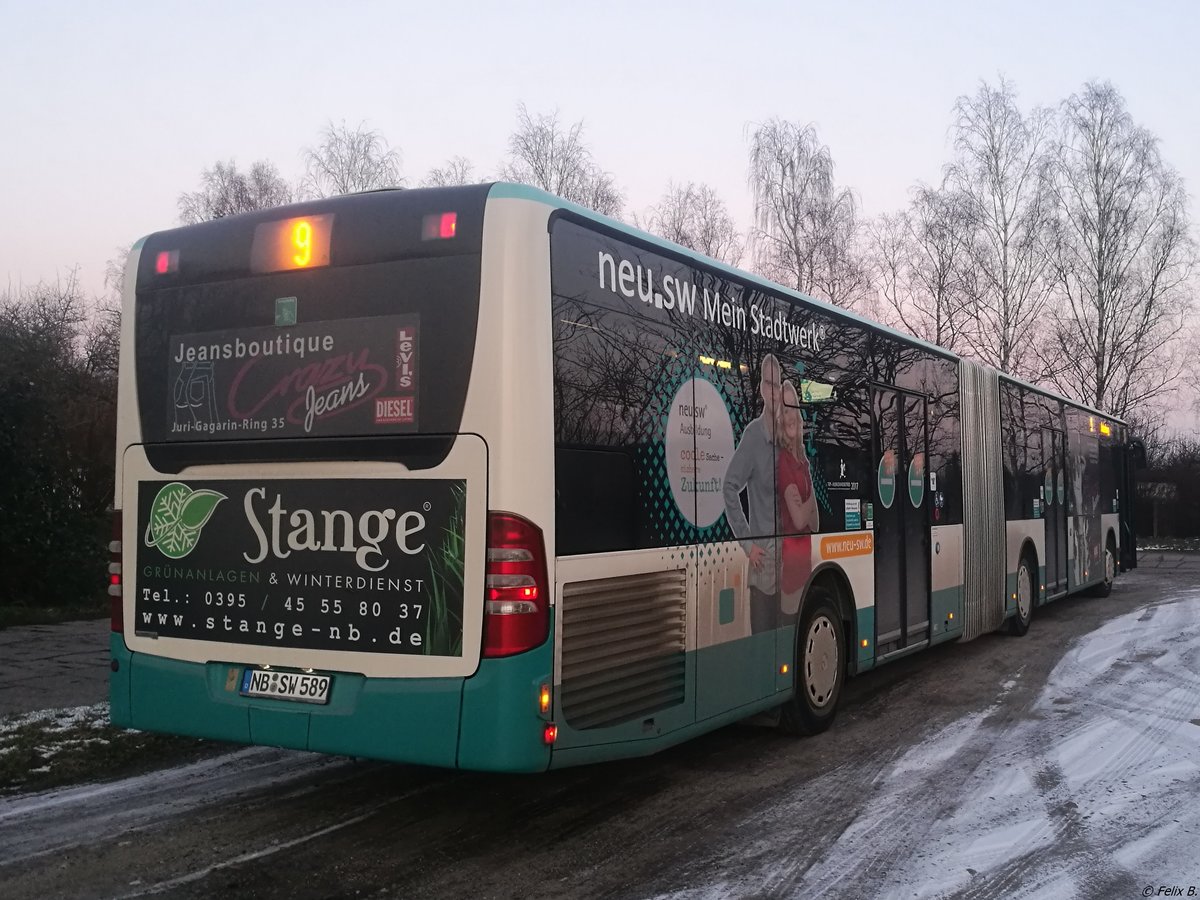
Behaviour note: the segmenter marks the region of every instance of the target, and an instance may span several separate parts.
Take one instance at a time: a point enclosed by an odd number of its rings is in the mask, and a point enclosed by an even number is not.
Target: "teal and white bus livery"
[[[646,754],[757,713],[795,734],[829,728],[846,678],[943,641],[963,641],[1000,628],[1023,635],[1040,605],[1083,590],[1107,592],[1120,569],[1134,566],[1131,442],[1124,422],[521,185],[488,185],[347,195],[160,232],[140,241],[129,258],[123,312],[112,577],[111,720],[125,727],[446,767],[525,772]]]

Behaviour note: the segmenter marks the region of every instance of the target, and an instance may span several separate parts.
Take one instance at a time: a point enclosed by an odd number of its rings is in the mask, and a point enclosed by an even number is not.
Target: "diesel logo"
[[[375,424],[412,424],[415,420],[415,397],[404,397],[376,398],[374,402],[375,406]]]

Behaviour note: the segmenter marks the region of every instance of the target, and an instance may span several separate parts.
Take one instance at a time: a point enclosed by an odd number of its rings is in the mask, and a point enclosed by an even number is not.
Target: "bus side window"
[[[556,516],[556,553],[562,555],[628,550],[638,547],[636,502],[639,496],[636,484],[634,460],[631,453],[618,450],[595,450],[560,447],[555,450]]]

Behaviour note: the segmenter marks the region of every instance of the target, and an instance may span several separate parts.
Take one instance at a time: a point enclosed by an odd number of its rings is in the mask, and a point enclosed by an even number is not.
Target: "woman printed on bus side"
[[[780,587],[782,612],[787,616],[794,616],[798,612],[804,588],[811,572],[811,540],[808,534],[819,531],[819,514],[804,437],[804,427],[796,388],[792,382],[785,381],[782,388],[782,401],[777,407],[776,442],[778,503],[782,538]]]

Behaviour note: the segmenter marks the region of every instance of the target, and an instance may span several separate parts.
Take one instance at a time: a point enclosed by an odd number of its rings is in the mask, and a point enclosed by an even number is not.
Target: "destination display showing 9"
[[[330,259],[330,245],[334,215],[324,214],[263,223],[256,226],[251,251],[250,271],[256,273],[263,273],[328,266]]]

